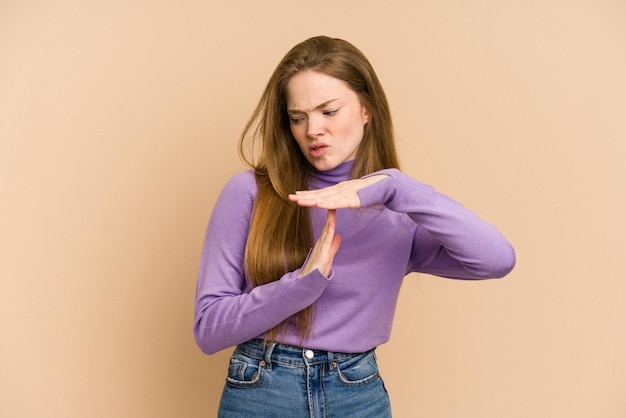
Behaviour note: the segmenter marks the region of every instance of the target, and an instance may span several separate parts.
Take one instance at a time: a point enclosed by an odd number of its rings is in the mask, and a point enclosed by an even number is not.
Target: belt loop
[[[327,358],[329,370],[329,373],[333,373],[335,368],[335,364],[334,357],[333,358],[334,353],[329,351],[327,354]]]
[[[272,367],[271,358],[271,356],[276,345],[274,341],[270,344],[266,344],[268,343],[264,342],[264,358],[263,362],[265,363],[264,365],[268,371],[271,371]]]

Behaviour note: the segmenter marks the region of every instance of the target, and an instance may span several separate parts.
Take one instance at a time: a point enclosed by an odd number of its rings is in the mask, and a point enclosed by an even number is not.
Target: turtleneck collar
[[[351,177],[352,171],[354,164],[354,160],[350,160],[342,163],[338,166],[328,171],[319,171],[314,169],[311,174],[310,185],[311,188],[320,188],[325,187],[339,183],[339,182],[349,180]]]

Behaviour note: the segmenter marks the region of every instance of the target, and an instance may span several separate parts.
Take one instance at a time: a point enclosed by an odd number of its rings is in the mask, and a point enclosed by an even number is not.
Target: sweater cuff
[[[374,206],[380,204],[384,204],[389,201],[392,200],[395,194],[395,189],[394,184],[399,170],[395,169],[386,169],[374,173],[368,174],[362,178],[365,178],[377,175],[387,175],[388,177],[357,191],[362,207]]]

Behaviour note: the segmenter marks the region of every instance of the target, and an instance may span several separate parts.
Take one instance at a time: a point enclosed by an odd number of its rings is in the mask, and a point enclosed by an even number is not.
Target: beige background
[[[379,349],[379,358],[396,417],[494,418],[511,417],[623,418],[626,414],[626,268],[624,263],[626,154],[626,2],[619,0],[497,1],[493,0],[260,2],[117,0],[101,2],[4,0],[0,8],[0,416],[9,418],[60,417],[207,417],[215,414],[229,352],[204,357],[194,345],[191,330],[196,274],[204,231],[214,201],[226,179],[243,168],[235,153],[238,136],[275,64],[292,45],[312,35],[327,34],[351,40],[369,56],[386,88],[392,106],[404,171],[456,198],[500,227],[517,248],[518,265],[509,278],[472,284],[424,276],[408,278],[403,287],[391,342]]]

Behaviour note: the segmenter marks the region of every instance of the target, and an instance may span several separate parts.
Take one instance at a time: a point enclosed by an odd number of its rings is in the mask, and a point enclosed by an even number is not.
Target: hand
[[[336,210],[329,210],[326,221],[320,236],[317,241],[305,264],[302,268],[299,277],[302,277],[317,269],[325,276],[328,277],[331,271],[333,259],[339,248],[341,241],[340,235],[335,235],[336,219]]]
[[[301,206],[313,207],[314,206],[325,209],[354,208],[361,208],[361,202],[357,192],[361,189],[377,182],[389,176],[382,174],[359,179],[344,181],[332,186],[321,189],[315,190],[297,191],[293,194],[289,194],[289,199]]]

